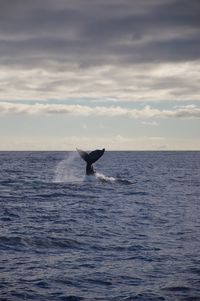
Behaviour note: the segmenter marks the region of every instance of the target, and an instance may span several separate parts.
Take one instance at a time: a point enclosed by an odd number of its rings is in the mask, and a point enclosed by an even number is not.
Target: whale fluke
[[[94,163],[104,154],[105,150],[106,149],[91,151],[93,152],[88,153],[82,150],[78,149],[76,149],[79,154],[83,160],[87,163],[86,168],[86,175],[93,175],[95,172],[92,165]]]

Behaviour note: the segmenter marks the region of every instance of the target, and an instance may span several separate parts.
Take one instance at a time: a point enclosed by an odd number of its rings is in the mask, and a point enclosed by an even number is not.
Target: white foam
[[[85,177],[85,181],[90,182],[94,182],[98,181],[105,182],[112,182],[116,181],[116,179],[112,177],[105,176],[105,175],[100,173],[96,173],[93,175],[86,175]]]
[[[99,173],[95,173],[95,178],[102,181],[109,182],[113,182],[117,180],[113,177],[110,177],[106,176],[103,174]]]

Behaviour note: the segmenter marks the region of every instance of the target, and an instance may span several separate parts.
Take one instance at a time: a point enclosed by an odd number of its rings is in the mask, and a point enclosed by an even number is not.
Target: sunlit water
[[[138,300],[151,301],[164,300],[200,300],[200,152],[107,152],[95,165],[97,172],[95,177],[85,177],[85,162],[74,152],[0,152],[1,171],[0,176],[0,300],[72,301],[85,300],[125,301]]]

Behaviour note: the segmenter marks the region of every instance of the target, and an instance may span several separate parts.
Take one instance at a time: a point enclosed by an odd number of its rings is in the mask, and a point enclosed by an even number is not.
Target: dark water
[[[90,180],[84,177],[85,164],[75,153],[53,152],[0,152],[1,171],[0,176],[0,300],[34,300],[41,301],[56,300],[60,301],[97,300],[129,301],[134,300],[180,300],[189,301],[200,300],[200,152],[106,152],[96,165],[97,170],[102,173],[96,179]]]

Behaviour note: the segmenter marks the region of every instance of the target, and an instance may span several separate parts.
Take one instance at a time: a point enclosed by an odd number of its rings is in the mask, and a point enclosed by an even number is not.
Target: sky
[[[0,150],[73,150],[77,147],[89,150],[104,147],[108,150],[200,150],[200,0],[91,0],[33,0],[0,0]]]

